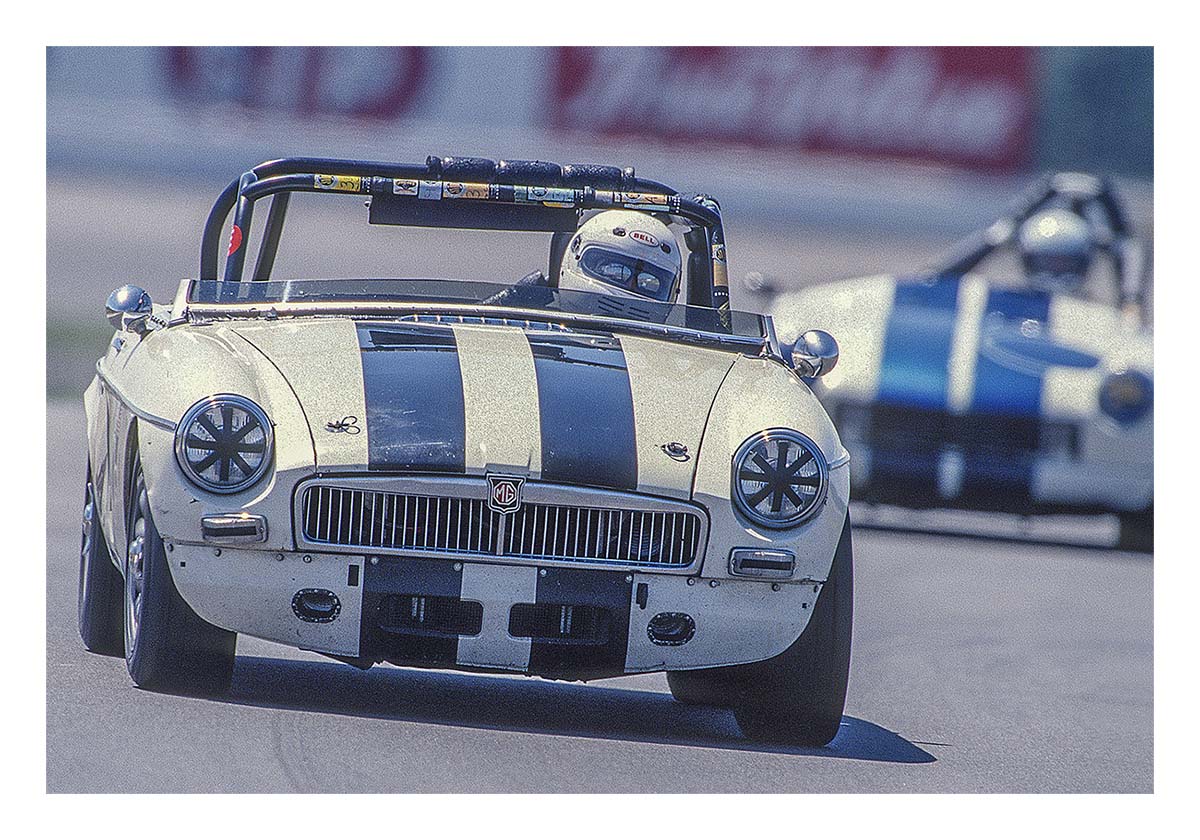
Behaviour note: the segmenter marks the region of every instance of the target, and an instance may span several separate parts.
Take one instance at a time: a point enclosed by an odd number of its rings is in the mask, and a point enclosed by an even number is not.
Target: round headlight
[[[1099,402],[1102,411],[1120,424],[1130,424],[1138,422],[1148,413],[1152,405],[1153,383],[1149,376],[1136,370],[1128,370],[1109,375],[1104,381],[1100,389]]]
[[[273,440],[272,427],[265,413],[252,401],[236,395],[217,395],[200,400],[185,413],[176,431],[176,456],[180,466],[189,479],[204,489],[216,493],[234,493],[249,487],[260,479],[270,466]]]
[[[812,516],[824,501],[827,490],[828,467],[826,459],[812,440],[796,431],[785,429],[770,429],[748,439],[739,448],[733,459],[733,499],[739,511],[753,522],[765,527],[778,529],[796,526]]]

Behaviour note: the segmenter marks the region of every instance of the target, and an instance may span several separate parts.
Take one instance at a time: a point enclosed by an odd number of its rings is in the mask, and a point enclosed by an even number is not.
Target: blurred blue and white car
[[[1153,351],[1151,330],[1133,312],[1141,299],[1139,284],[1128,281],[1129,271],[1141,272],[1127,225],[1118,217],[1101,242],[1117,264],[1123,308],[1034,284],[1012,287],[975,272],[980,262],[1014,239],[1021,224],[1048,206],[1066,206],[1085,215],[1101,194],[1110,208],[1115,200],[1105,184],[1076,175],[1061,175],[1042,183],[1021,208],[958,247],[958,256],[922,277],[881,276],[822,284],[776,297],[772,310],[781,342],[814,325],[837,335],[843,351],[841,363],[816,386],[855,463],[854,499],[917,508],[959,508],[1017,513],[1117,513],[1122,547],[1149,549],[1152,545],[1153,497]]]

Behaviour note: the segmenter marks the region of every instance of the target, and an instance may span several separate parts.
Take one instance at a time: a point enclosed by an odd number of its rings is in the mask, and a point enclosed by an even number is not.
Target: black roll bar
[[[230,213],[234,210],[234,225],[224,268],[224,280],[239,281],[242,276],[255,201],[273,195],[253,280],[266,280],[271,276],[291,192],[328,192],[366,195],[401,207],[409,196],[416,202],[419,183],[423,189],[447,190],[447,197],[455,198],[454,188],[471,188],[463,207],[483,203],[575,210],[623,208],[675,215],[704,228],[707,270],[692,278],[703,286],[688,298],[690,303],[711,306],[721,311],[723,321],[728,321],[728,291],[724,238],[719,205],[706,195],[688,198],[659,182],[637,177],[633,169],[589,164],[562,165],[541,161],[494,161],[483,158],[430,156],[424,164],[414,164],[307,157],[286,158],[261,163],[229,184],[219,195],[205,222],[200,257],[200,280],[218,280],[221,232]]]

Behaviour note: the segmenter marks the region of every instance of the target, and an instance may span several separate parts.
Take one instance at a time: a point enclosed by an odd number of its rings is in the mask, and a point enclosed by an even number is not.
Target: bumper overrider
[[[816,565],[827,569],[846,518],[847,469],[834,469],[830,476],[830,499],[811,521],[768,542],[745,539],[744,524],[729,529],[726,516],[711,516],[705,506],[678,499],[521,481],[521,505],[507,513],[494,509],[495,482],[484,477],[336,476],[302,480],[293,485],[291,512],[294,550],[266,550],[267,534],[285,525],[255,514],[205,515],[201,541],[182,541],[165,534],[169,564],[181,595],[202,618],[223,628],[368,665],[382,660],[408,666],[515,672],[565,679],[591,679],[641,672],[690,669],[757,661],[779,654],[801,635],[820,593],[823,576],[811,574],[813,552],[825,555]]]

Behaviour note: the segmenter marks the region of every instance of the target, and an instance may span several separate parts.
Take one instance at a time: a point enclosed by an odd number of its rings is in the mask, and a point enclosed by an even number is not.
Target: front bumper
[[[510,671],[564,679],[591,679],[631,673],[711,667],[763,660],[783,652],[803,632],[822,586],[817,581],[755,581],[618,570],[463,562],[450,559],[397,557],[171,544],[167,557],[178,590],[203,619],[226,629],[312,651],[371,662],[454,669]],[[653,638],[651,619],[664,615],[687,615],[693,630],[671,639]]]

